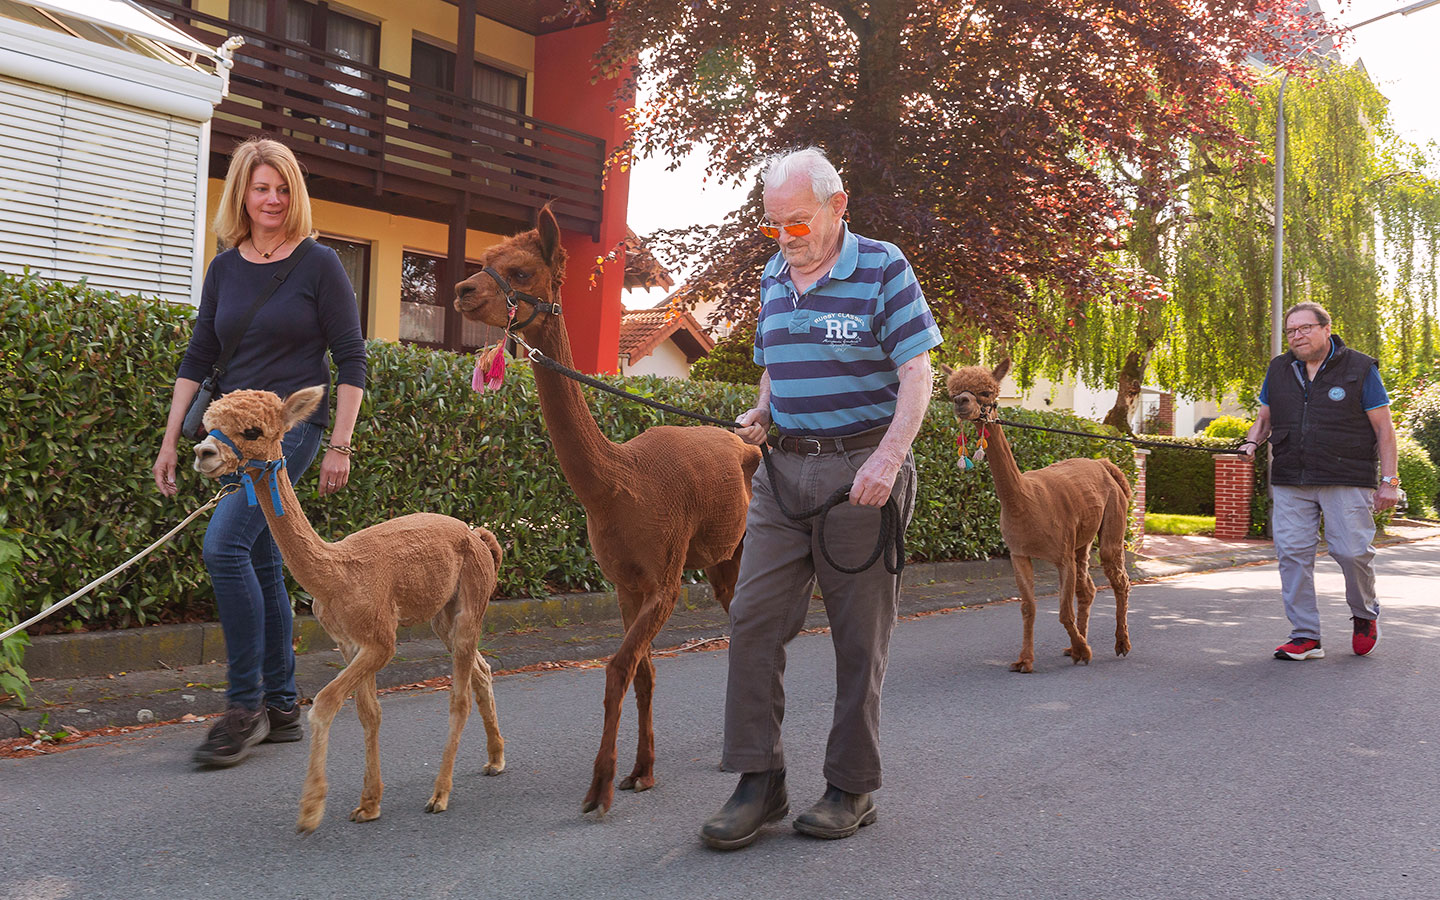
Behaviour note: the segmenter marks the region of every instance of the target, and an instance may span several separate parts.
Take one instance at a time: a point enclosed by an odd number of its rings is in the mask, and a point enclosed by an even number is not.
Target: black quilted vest
[[[1376,488],[1378,459],[1376,437],[1362,403],[1362,387],[1375,359],[1345,346],[1338,337],[1333,337],[1334,351],[1307,386],[1295,374],[1293,350],[1271,360],[1266,379],[1272,429],[1270,439],[1274,454],[1271,477],[1273,485],[1347,485]]]

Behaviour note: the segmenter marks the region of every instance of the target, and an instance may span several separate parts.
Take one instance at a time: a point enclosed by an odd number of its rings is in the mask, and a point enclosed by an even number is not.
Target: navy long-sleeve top
[[[365,388],[367,365],[355,295],[338,256],[331,248],[316,244],[297,265],[286,280],[261,307],[238,344],[218,388],[221,394],[240,389],[272,390],[283,398],[304,387],[326,385],[327,399],[308,420],[324,427],[329,423],[329,366],[325,357],[328,349],[338,371],[338,383]],[[275,271],[285,260],[255,264],[244,259],[236,248],[219,253],[208,267],[192,335],[177,376],[199,381],[209,376],[221,351],[221,336],[231,336]]]

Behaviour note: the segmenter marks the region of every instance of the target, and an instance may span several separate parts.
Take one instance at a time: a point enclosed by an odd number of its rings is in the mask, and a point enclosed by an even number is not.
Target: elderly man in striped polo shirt
[[[915,466],[910,451],[932,394],[932,374],[928,352],[942,341],[909,262],[895,246],[850,233],[844,219],[848,199],[836,170],[816,147],[772,158],[762,172],[765,217],[759,228],[779,245],[763,272],[754,359],[763,369],[756,406],[739,418],[741,438],[759,445],[773,423],[780,434],[770,438],[772,471],[755,475],[737,591],[732,605],[723,766],[742,775],[733,796],[702,828],[702,840],[716,849],[738,849],[754,841],[764,825],[789,813],[782,743],[784,646],[801,630],[816,581],[823,594],[836,655],[836,701],[824,768],[827,787],[820,801],[793,821],[796,831],[820,838],[846,838],[877,819],[871,793],[882,785],[878,732],[882,688],[900,581],[879,563],[853,576],[832,569],[818,550],[815,520],[793,522],[778,509],[771,482],[792,511],[811,509],[853,480],[848,503],[833,508],[824,532],[831,558],[848,567],[865,559],[876,543],[882,507],[893,495],[907,527],[915,504]]]

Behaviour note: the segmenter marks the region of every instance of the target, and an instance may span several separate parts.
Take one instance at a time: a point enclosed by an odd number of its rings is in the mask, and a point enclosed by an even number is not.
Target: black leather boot
[[[732,850],[744,847],[754,842],[763,826],[788,814],[789,808],[784,768],[762,772],[744,773],[732,795],[719,812],[710,818],[702,827],[701,836],[706,846],[721,850]]]
[[[815,837],[827,839],[839,839],[853,835],[859,828],[874,823],[878,816],[870,793],[856,794],[847,792],[827,783],[827,788],[820,801],[795,819],[793,825],[796,831]]]

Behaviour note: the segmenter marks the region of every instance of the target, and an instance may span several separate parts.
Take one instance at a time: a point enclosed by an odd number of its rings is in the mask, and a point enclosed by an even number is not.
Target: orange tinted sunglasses
[[[758,224],[759,231],[766,237],[772,239],[778,238],[782,229],[793,236],[802,237],[812,233],[811,224],[828,203],[830,198],[828,196],[808,222],[802,223],[788,224],[781,226],[764,221]]]

